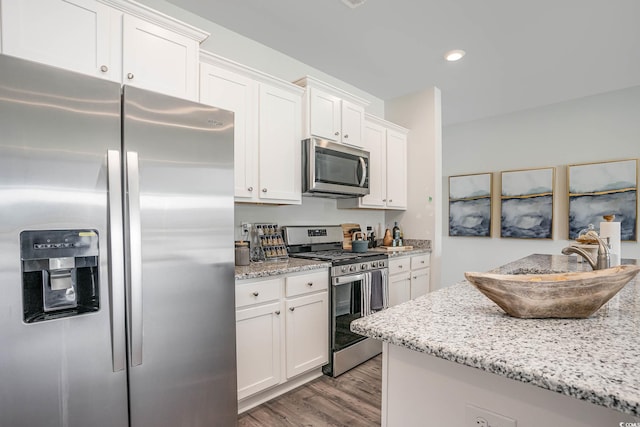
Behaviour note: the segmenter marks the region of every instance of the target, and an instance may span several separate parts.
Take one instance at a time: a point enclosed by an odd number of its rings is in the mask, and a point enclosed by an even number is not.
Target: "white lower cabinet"
[[[430,254],[415,255],[411,257],[411,287],[410,298],[414,299],[429,292],[430,286]]]
[[[393,306],[416,298],[429,292],[430,254],[427,253],[410,256],[400,256],[389,259],[389,305]]]
[[[280,383],[281,333],[280,321],[281,305],[279,301],[236,311],[237,363],[238,399],[242,399],[255,393]]]
[[[324,365],[328,362],[328,323],[329,319],[328,298],[329,275],[327,268],[308,273],[285,275],[267,279],[243,280],[236,281],[236,338],[238,397],[239,401],[247,400],[261,393],[274,392],[263,396],[263,401],[276,396],[287,390],[287,382]]]
[[[286,364],[287,378],[293,377],[316,367],[324,365],[328,362],[328,294],[327,291],[315,294],[286,300]]]

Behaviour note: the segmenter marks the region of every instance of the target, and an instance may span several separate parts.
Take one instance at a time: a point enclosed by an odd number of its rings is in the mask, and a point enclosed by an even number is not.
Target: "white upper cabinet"
[[[369,104],[367,101],[311,77],[307,76],[294,83],[306,88],[305,95],[303,99],[303,133],[305,138],[312,136],[328,139],[340,143],[362,147],[363,141],[365,107]]]
[[[234,112],[234,160],[235,194],[236,198],[250,200],[257,191],[257,159],[258,128],[255,123],[257,119],[257,92],[258,84],[255,80],[240,74],[218,66],[203,62],[200,66],[200,102],[214,106]]]
[[[391,129],[387,129],[386,160],[386,207],[389,209],[406,209],[407,205],[407,166],[408,162],[407,155],[407,137],[406,133],[397,131]]]
[[[167,94],[186,99],[198,100],[198,77],[199,43],[192,39],[134,16],[124,15],[123,20],[123,43],[122,47],[123,77],[123,82],[134,86]]]
[[[297,86],[207,52],[202,52],[200,74],[200,102],[235,112],[234,151],[235,201],[240,202],[284,204],[300,204],[302,200],[301,189],[301,104],[303,89]]]
[[[192,100],[198,100],[198,58],[199,44],[208,34],[134,2],[117,0],[2,0],[2,33],[3,53],[10,55],[171,95]]]
[[[363,142],[363,147],[370,153],[369,168],[370,179],[369,179],[370,193],[359,200],[362,205],[374,208],[386,208],[386,178],[387,174],[386,169],[387,162],[386,155],[386,137],[387,133],[386,128],[379,124],[368,121],[366,121]]]
[[[368,114],[367,113],[364,127],[363,148],[370,153],[370,176],[369,181],[370,191],[368,195],[359,198],[339,199],[336,204],[340,208],[356,208],[405,210],[407,206],[407,184],[408,180],[407,169],[407,136],[408,130],[392,123]]]
[[[261,84],[259,94],[259,181],[260,189],[259,196],[261,200],[269,200],[293,203],[301,203],[301,134],[300,130],[301,110],[301,95],[278,87],[265,84]]]
[[[121,81],[121,66],[119,44],[120,39],[112,36],[112,26],[118,26],[121,13],[105,5],[92,0],[2,0],[1,11],[3,53],[10,55],[115,81]]]

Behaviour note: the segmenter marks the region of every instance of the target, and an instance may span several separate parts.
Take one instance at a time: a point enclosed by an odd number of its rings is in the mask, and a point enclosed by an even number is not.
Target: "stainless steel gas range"
[[[291,257],[330,261],[332,265],[330,272],[330,312],[329,363],[322,368],[325,374],[335,377],[347,371],[381,352],[381,342],[350,332],[350,325],[352,321],[363,316],[388,307],[388,258],[386,254],[372,252],[356,253],[342,249],[343,232],[340,225],[334,226],[291,226],[283,227],[284,239]]]

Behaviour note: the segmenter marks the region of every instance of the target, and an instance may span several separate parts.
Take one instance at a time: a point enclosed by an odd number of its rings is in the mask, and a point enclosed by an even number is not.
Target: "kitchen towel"
[[[372,311],[378,311],[384,309],[384,297],[383,278],[381,270],[376,270],[371,272],[371,280],[370,284],[371,288],[370,307]]]

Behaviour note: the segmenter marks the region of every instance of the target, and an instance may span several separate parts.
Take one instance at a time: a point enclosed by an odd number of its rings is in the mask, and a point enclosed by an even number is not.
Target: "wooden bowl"
[[[465,276],[474,286],[511,316],[521,318],[586,318],[595,312],[640,272],[640,266],[630,265],[620,265],[612,268],[587,272],[576,272],[545,274],[501,274],[466,272]]]

